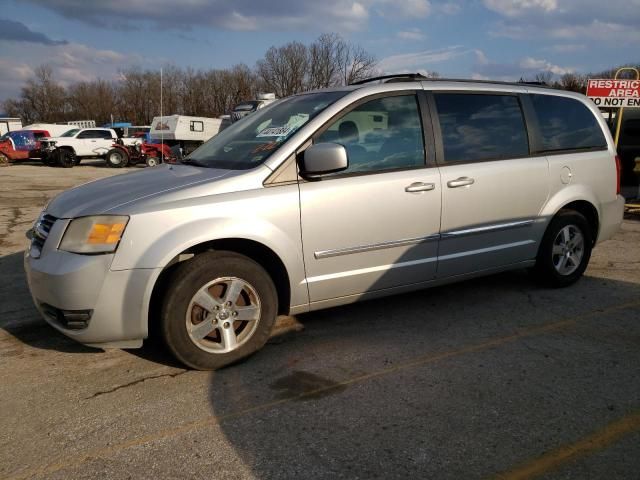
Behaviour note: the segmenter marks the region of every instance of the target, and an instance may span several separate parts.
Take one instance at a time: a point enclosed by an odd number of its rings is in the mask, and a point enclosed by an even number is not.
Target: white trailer
[[[0,136],[8,132],[12,131],[21,130],[22,128],[22,122],[20,118],[12,117],[0,117]]]
[[[223,120],[219,118],[196,117],[192,116],[174,115],[169,116],[154,117],[151,125],[150,136],[154,141],[160,142],[161,140],[165,143],[173,147],[179,147],[182,154],[186,155],[221,131]]]
[[[38,123],[34,124],[28,125],[22,128],[24,130],[43,130],[48,131],[51,137],[58,137],[66,132],[76,128],[78,128],[73,125],[61,124]]]
[[[95,120],[74,120],[76,121],[60,122],[58,123],[68,125],[75,126],[79,128],[95,128],[96,124]]]

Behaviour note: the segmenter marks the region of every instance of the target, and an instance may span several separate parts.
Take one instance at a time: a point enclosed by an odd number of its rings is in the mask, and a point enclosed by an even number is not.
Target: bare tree
[[[586,90],[586,86],[587,80],[586,76],[572,73],[567,73],[560,78],[559,85],[562,89],[571,91],[584,93]]]
[[[272,47],[267,50],[264,59],[258,61],[256,66],[257,72],[267,87],[271,90],[279,97],[285,97],[305,90],[305,82],[307,73],[308,63],[307,47],[301,43],[297,42],[291,42],[281,47]]]
[[[21,99],[8,102],[9,109],[19,115],[25,123],[31,123],[39,121],[61,121],[65,120],[66,108],[66,96],[64,88],[56,82],[53,77],[53,69],[48,65],[41,65],[35,69],[35,77],[28,80],[25,85],[21,90]]]
[[[357,81],[365,79],[374,75],[377,62],[374,56],[365,51],[361,46],[346,44],[340,56],[340,71],[342,83],[347,85]]]
[[[348,43],[336,34],[323,34],[308,46],[298,42],[291,42],[282,46],[269,48],[253,69],[242,63],[226,69],[195,70],[191,68],[183,69],[170,65],[163,68],[162,109],[165,114],[179,114],[203,116],[217,116],[228,112],[238,103],[255,97],[258,92],[274,92],[279,98],[307,90],[350,83],[375,74],[375,59],[362,48]],[[4,102],[4,110],[9,114],[22,117],[25,122],[42,121],[52,122],[73,119],[93,119],[100,123],[107,123],[110,119],[148,125],[153,117],[160,114],[160,72],[156,70],[143,70],[139,68],[130,68],[120,72],[120,78],[112,82],[101,80],[78,82],[65,89],[54,80],[51,67],[44,65],[37,68],[35,77],[26,83],[19,99],[9,99]]]
[[[69,87],[68,92],[68,103],[69,110],[68,117],[75,119],[93,119],[99,124],[108,123],[111,119],[111,115],[116,113],[116,106],[117,102],[116,91],[112,83],[102,80],[97,80],[92,82],[80,82]]]
[[[340,68],[342,61],[342,57],[348,47],[340,36],[336,34],[322,34],[318,39],[309,46],[308,53],[309,69],[307,87],[311,89],[323,88],[335,85],[341,82]]]
[[[537,74],[536,73],[535,80],[533,81],[543,84],[547,85],[551,85],[552,83],[553,77],[553,73],[549,71],[544,71]]]

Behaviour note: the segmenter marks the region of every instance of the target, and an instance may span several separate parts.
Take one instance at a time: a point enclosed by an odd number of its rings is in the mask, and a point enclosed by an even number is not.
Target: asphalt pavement
[[[160,345],[150,344],[139,350],[98,350],[84,347],[64,337],[40,319],[30,300],[22,269],[24,234],[46,201],[58,191],[94,178],[127,172],[95,165],[64,170],[33,165],[0,168],[0,478],[92,479],[197,478],[220,479],[278,478],[571,479],[639,479],[640,473],[640,218],[629,217],[615,238],[597,247],[584,279],[568,289],[551,290],[538,287],[525,272],[515,272],[278,320],[281,328],[264,349],[242,363],[212,373],[187,370],[171,358]]]

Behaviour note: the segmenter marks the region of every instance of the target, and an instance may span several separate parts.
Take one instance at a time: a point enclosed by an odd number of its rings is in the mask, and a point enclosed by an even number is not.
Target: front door
[[[314,138],[314,143],[332,142],[344,145],[349,159],[349,168],[340,174],[316,181],[300,182],[301,226],[307,282],[311,302],[360,294],[433,279],[436,273],[438,238],[440,225],[441,189],[438,169],[426,163],[422,113],[426,114],[426,104],[419,101],[418,93],[405,91],[400,94],[390,94],[359,102],[349,111],[333,121]]]

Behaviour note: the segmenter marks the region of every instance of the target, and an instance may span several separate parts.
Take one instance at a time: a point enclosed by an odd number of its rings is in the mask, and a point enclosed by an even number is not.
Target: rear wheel
[[[74,153],[71,151],[66,149],[62,149],[57,151],[57,164],[64,168],[70,168],[74,166],[76,159]]]
[[[542,241],[534,269],[535,274],[545,285],[553,287],[564,287],[573,284],[582,276],[588,265],[592,249],[593,241],[589,223],[583,215],[575,211],[567,210],[562,210],[551,221]]]
[[[194,369],[213,370],[237,361],[260,349],[266,343],[276,319],[277,307],[277,293],[271,278],[261,266],[247,257],[231,252],[207,252],[180,264],[169,280],[169,286],[163,303],[161,317],[161,332],[167,346],[180,361]]]
[[[129,159],[127,154],[122,149],[118,148],[112,148],[106,155],[105,159],[108,166],[114,168],[121,168],[127,165]]]

